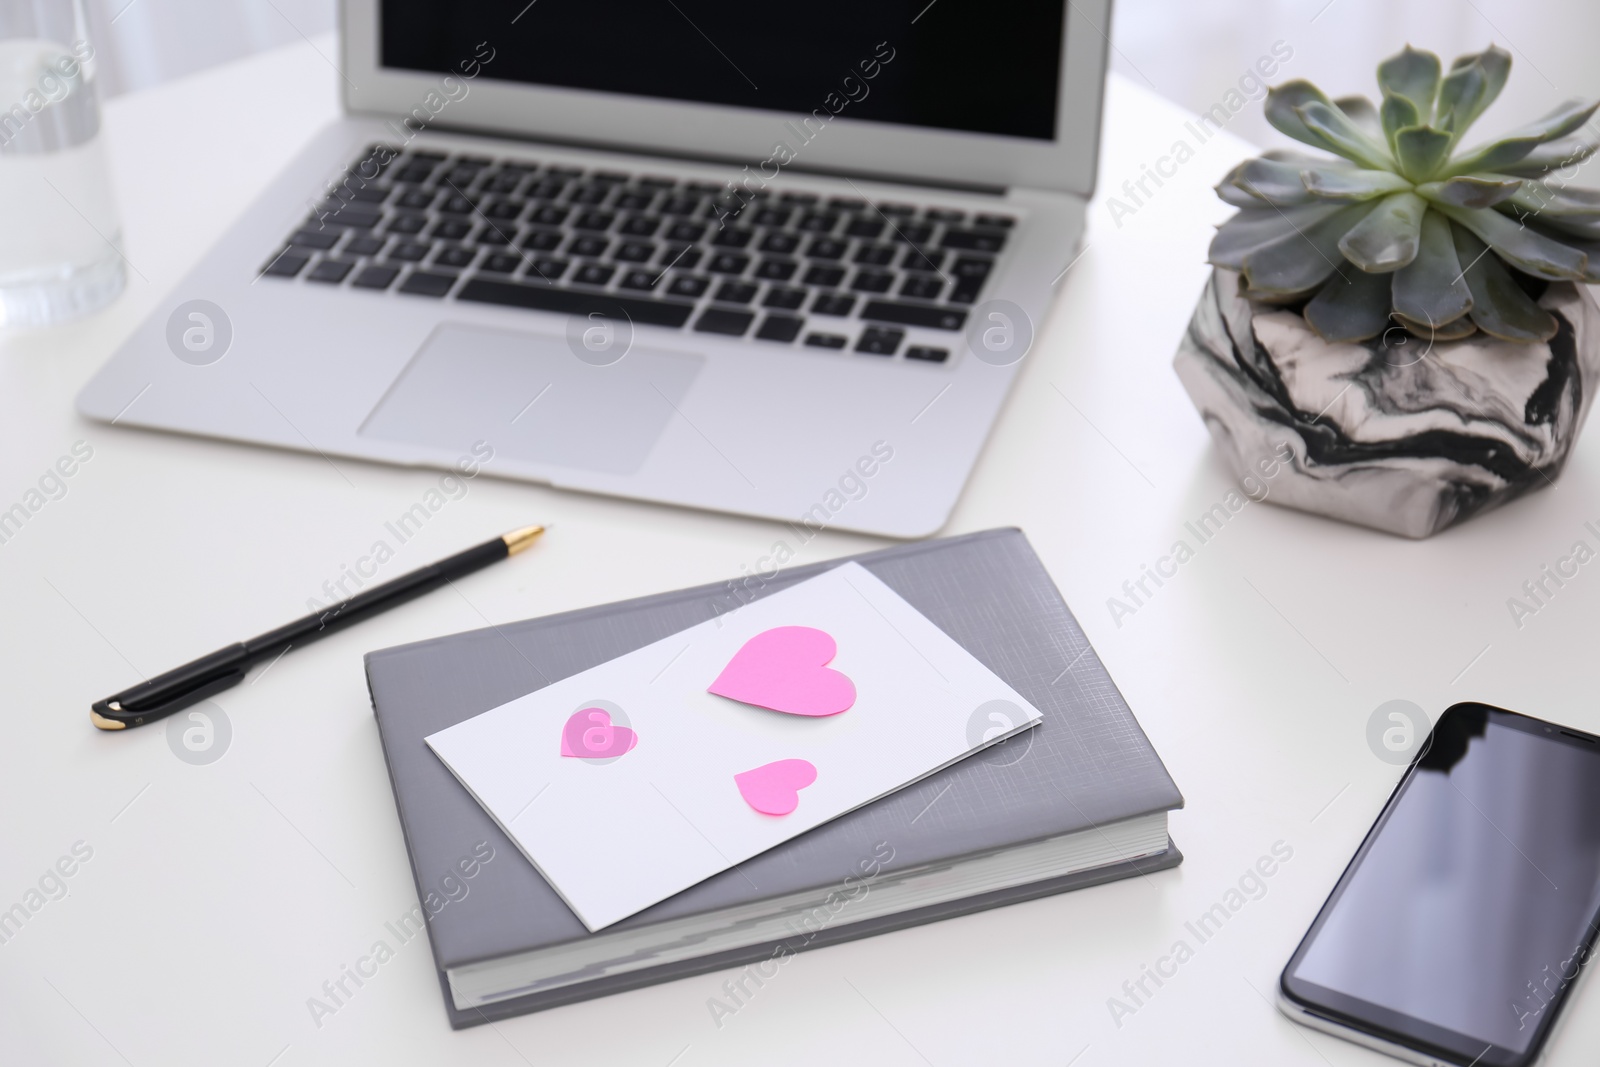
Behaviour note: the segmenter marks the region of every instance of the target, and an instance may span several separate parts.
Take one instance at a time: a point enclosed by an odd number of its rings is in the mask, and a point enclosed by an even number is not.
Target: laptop
[[[1110,1],[831,0],[753,5],[716,0],[484,0],[344,0],[341,13],[344,116],[319,132],[82,390],[78,409],[95,420],[363,460],[482,473],[577,490],[904,538],[927,536],[946,523],[1079,242],[1096,168]]]

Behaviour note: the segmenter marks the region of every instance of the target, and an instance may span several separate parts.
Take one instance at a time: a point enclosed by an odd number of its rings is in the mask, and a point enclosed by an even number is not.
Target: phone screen
[[[1566,987],[1588,959],[1600,905],[1600,748],[1592,738],[1509,712],[1469,703],[1448,710],[1285,970],[1285,991],[1297,999],[1367,1023],[1401,1037],[1466,1055],[1486,1054],[1482,1062],[1522,1062],[1542,1043]]]

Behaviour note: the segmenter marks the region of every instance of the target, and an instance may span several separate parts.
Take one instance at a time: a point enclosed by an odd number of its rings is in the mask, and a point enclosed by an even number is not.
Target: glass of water
[[[0,327],[44,325],[88,313],[109,303],[124,286],[124,262],[118,247],[120,226],[110,184],[95,88],[95,53],[89,39],[83,0],[0,0]]]

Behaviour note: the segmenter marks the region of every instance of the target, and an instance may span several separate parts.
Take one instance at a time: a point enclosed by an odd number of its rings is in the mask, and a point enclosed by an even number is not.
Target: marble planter
[[[1588,289],[1567,283],[1551,284],[1538,302],[1558,318],[1560,331],[1547,344],[1517,344],[1477,335],[1461,341],[1428,344],[1393,328],[1385,337],[1361,344],[1324,342],[1293,311],[1256,305],[1238,295],[1238,274],[1217,268],[1204,291],[1173,363],[1178,375],[1237,477],[1252,476],[1271,502],[1414,538],[1423,538],[1550,482],[1558,475],[1584,422],[1600,372],[1600,311]]]

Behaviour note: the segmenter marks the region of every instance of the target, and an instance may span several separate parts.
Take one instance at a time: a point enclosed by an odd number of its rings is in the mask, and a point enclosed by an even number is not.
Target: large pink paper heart
[[[778,816],[787,815],[795,810],[799,801],[799,791],[816,781],[818,772],[814,765],[804,759],[784,759],[733,776],[737,786],[746,803],[758,812]]]
[[[749,704],[790,714],[809,716],[830,716],[850,709],[856,698],[856,688],[848,676],[826,666],[837,655],[836,641],[824,631],[805,626],[784,626],[764,631],[746,641],[709,688],[710,692]]]
[[[585,708],[576,712],[567,720],[562,732],[560,754],[564,757],[599,759],[621,756],[636,746],[638,734],[627,727],[612,725],[609,712],[599,708]]]

